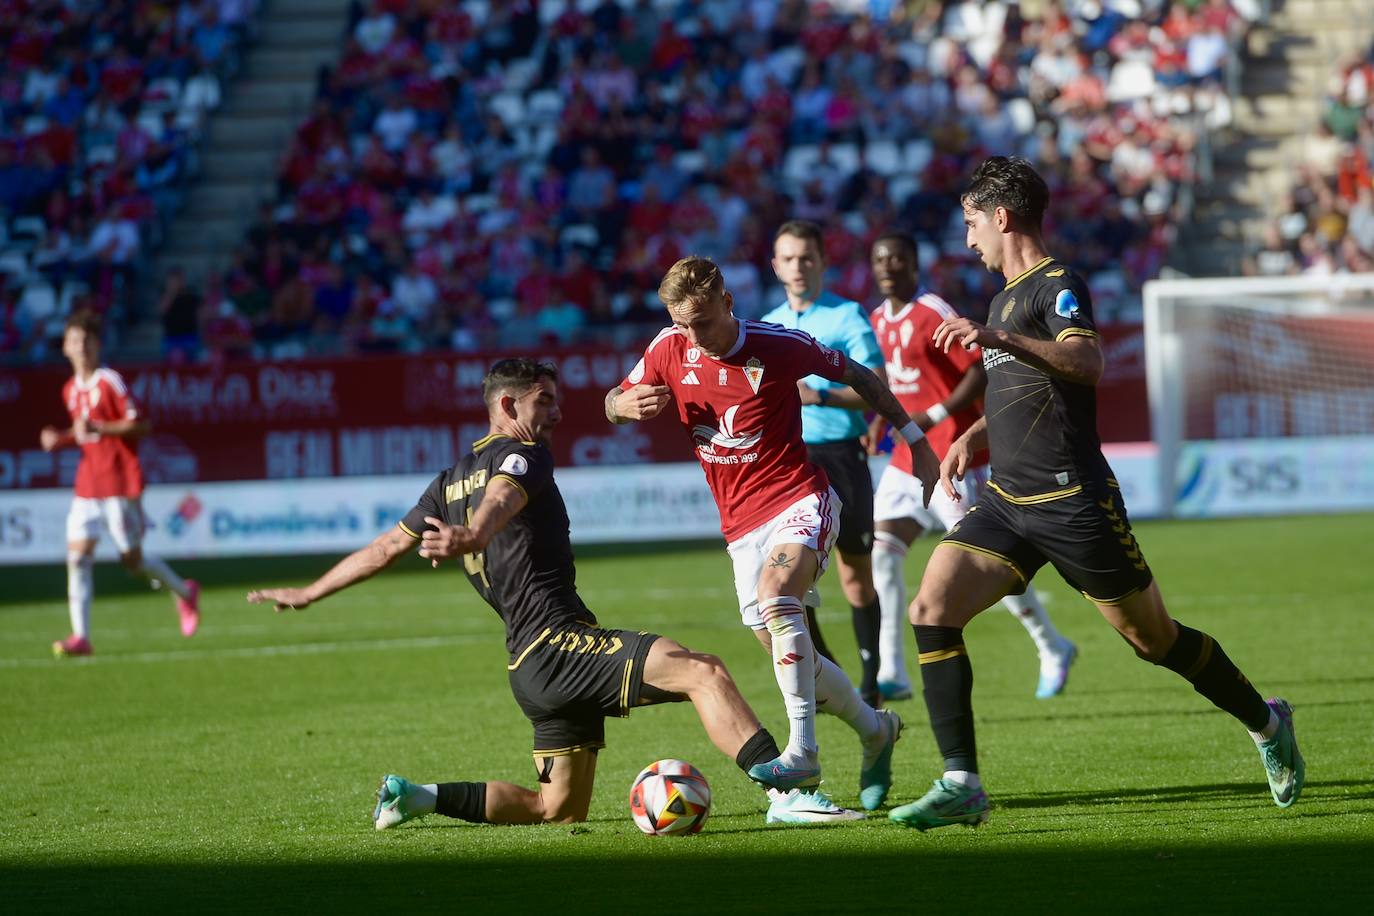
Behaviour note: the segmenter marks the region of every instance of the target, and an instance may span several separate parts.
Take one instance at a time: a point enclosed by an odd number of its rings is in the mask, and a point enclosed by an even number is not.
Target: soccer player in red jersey
[[[889,386],[904,408],[917,420],[937,456],[943,459],[951,444],[980,418],[978,402],[987,384],[979,347],[952,347],[948,353],[933,343],[933,334],[942,321],[959,317],[953,308],[935,293],[919,288],[918,251],[913,237],[892,232],[877,239],[871,250],[871,269],[884,301],[870,316],[886,365]],[[938,528],[951,531],[978,499],[990,476],[988,450],[979,450],[958,486],[962,499],[954,500],[938,488],[926,509],[921,506],[921,486],[911,474],[909,451],[897,449],[881,478],[875,496],[874,579],[881,607],[879,690],[888,699],[910,698],[912,691],[905,665],[903,638],[907,602],[902,571],[909,546],[923,531]],[[1006,595],[1001,601],[1023,625],[1037,647],[1041,666],[1036,696],[1044,699],[1062,692],[1077,648],[1058,632],[1031,586],[1022,595]],[[870,429],[870,443],[880,442],[885,421],[878,416]]]
[[[910,445],[927,504],[939,463],[917,426],[873,371],[822,345],[806,333],[763,322],[736,319],[718,267],[707,259],[691,257],[676,262],[658,289],[673,323],[657,335],[629,376],[606,396],[606,417],[617,424],[656,417],[675,397],[680,421],[690,437],[718,507],[733,567],[741,616],[773,657],[775,676],[785,700],[790,726],[788,746],[777,759],[750,769],[754,779],[793,791],[773,792],[769,821],[804,823],[851,819],[862,815],[838,807],[816,788],[821,773],[813,718],[820,707],[856,729],[864,745],[859,798],[869,811],[881,806],[891,785],[891,752],[902,725],[897,715],[865,705],[843,671],[816,652],[805,624],[803,598],[825,566],[838,529],[839,503],[823,471],[808,461],[802,438],[798,380],[814,374],[850,386],[891,422]]]
[[[48,425],[40,432],[40,443],[45,452],[76,445],[83,451],[75,482],[73,502],[67,519],[69,612],[73,633],[51,647],[57,657],[90,655],[92,650],[88,635],[95,550],[102,528],[107,530],[127,570],[165,585],[174,593],[183,636],[193,636],[199,624],[198,582],[180,578],[164,561],[141,551],[144,523],[141,502],[144,481],[134,442],[150,429],[118,373],[100,365],[100,320],[94,313],[83,309],[70,315],[64,327],[63,353],[71,363],[74,375],[63,387],[63,399],[73,425],[64,431]]]

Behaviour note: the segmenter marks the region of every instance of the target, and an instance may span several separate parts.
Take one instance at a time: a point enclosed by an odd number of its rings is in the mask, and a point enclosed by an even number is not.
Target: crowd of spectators
[[[1374,139],[1374,46],[1363,53],[1341,62],[1333,71],[1319,126],[1303,145],[1302,163],[1294,169],[1291,187],[1280,199],[1273,219],[1264,226],[1262,238],[1244,266],[1247,273],[1265,276],[1374,272]]]
[[[66,312],[80,304],[111,315],[117,328],[150,248],[156,245],[195,165],[195,152],[208,112],[220,105],[222,79],[236,69],[238,52],[256,9],[256,0],[3,0],[0,4],[0,264],[0,353],[35,359],[56,353],[52,342]]]
[[[173,352],[190,357],[248,352],[269,356],[610,339],[631,341],[663,319],[653,293],[665,268],[687,252],[719,260],[743,316],[757,315],[779,297],[769,264],[773,228],[790,216],[813,218],[827,227],[828,286],[871,303],[868,244],[881,231],[906,228],[920,239],[928,283],[975,315],[999,286],[964,250],[957,194],[972,167],[988,154],[1023,154],[1035,161],[1052,186],[1049,222],[1057,254],[1088,274],[1104,320],[1134,318],[1140,285],[1161,269],[1195,177],[1198,134],[1229,122],[1226,73],[1253,12],[1246,0],[1029,0],[1021,3],[876,0],[508,0],[358,0],[336,65],[321,74],[313,108],[282,155],[277,199],[266,205],[228,266],[197,291],[199,327],[170,307],[185,280],[169,277],[162,312]]]

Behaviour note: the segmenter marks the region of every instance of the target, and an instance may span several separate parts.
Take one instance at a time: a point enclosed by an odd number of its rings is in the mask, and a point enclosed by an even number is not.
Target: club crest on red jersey
[[[756,357],[750,357],[745,364],[744,371],[747,380],[753,392],[757,395],[759,391],[763,377],[764,371],[763,363]]]

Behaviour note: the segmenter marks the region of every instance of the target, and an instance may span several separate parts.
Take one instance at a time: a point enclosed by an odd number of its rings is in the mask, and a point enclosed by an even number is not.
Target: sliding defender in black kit
[[[458,464],[437,476],[402,522],[341,562],[308,587],[250,591],[250,603],[272,602],[277,610],[298,610],[383,569],[415,547],[438,568],[445,559],[460,559],[468,580],[505,622],[509,680],[516,699],[533,726],[533,754],[539,785],[535,791],[501,781],[421,784],[391,774],[383,778],[373,816],[377,829],[386,829],[432,812],[477,823],[520,824],[581,821],[587,817],[606,716],[627,716],[632,708],[664,702],[692,701],[712,741],[744,770],[779,755],[774,739],[760,724],[718,657],[693,652],[668,638],[641,631],[602,628],[578,595],[566,507],[555,482],[549,443],[560,418],[556,369],[524,358],[498,361],[483,380],[491,430]]]

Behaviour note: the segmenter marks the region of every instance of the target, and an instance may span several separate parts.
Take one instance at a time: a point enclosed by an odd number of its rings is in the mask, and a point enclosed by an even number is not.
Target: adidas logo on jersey
[[[690,369],[681,380],[681,384],[686,385],[699,385],[700,383],[694,369]]]

